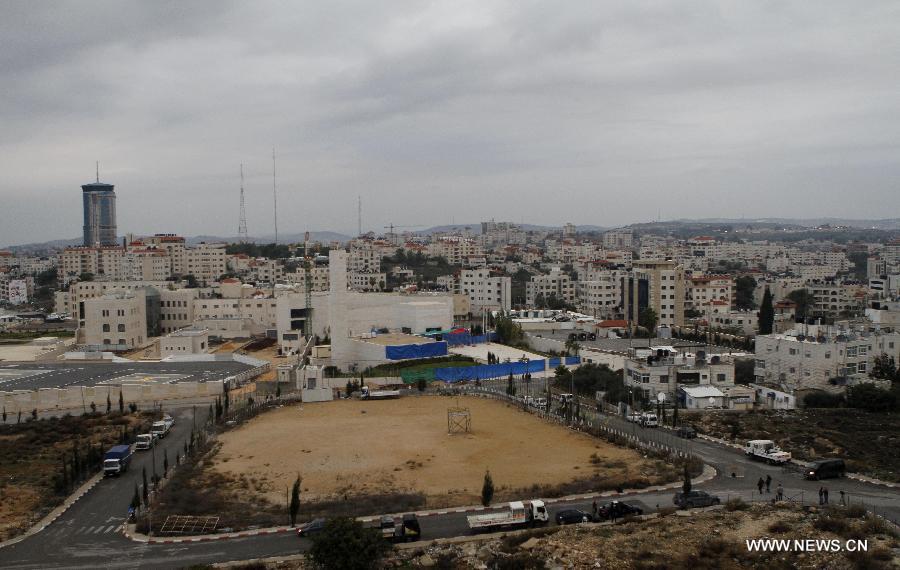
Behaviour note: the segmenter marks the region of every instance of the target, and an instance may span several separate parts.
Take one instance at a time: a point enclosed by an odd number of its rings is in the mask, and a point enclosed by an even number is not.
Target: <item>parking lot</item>
[[[219,380],[253,368],[240,362],[223,360],[202,362],[135,362],[120,363],[98,362],[42,363],[0,363],[0,391],[29,390],[36,390],[44,388],[65,388],[71,386],[82,386],[89,387],[101,385],[142,382],[171,383],[194,381],[199,382]]]

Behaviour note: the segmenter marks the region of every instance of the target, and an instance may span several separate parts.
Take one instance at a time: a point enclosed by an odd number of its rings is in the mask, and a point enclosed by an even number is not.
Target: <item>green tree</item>
[[[124,407],[123,391],[120,386],[120,390],[118,398],[118,403],[120,414],[124,414]]]
[[[524,336],[520,325],[514,321],[511,317],[504,313],[500,313],[495,320],[495,330],[499,342],[513,346],[517,346],[523,344]]]
[[[796,307],[796,316],[798,321],[807,317],[810,313],[815,301],[814,296],[810,291],[804,288],[791,291],[786,298],[795,303]]]
[[[574,339],[567,339],[564,345],[565,351],[567,356],[571,354],[577,357],[581,349],[581,345]]]
[[[735,383],[747,385],[755,381],[754,368],[755,364],[753,358],[737,358],[734,360],[735,376]]]
[[[638,325],[644,328],[652,335],[655,331],[658,320],[657,314],[651,307],[647,307],[640,311],[638,321]]]
[[[164,450],[163,472],[164,479],[167,475],[169,467],[168,452],[168,450]]]
[[[94,280],[94,276],[93,273],[88,272],[84,272],[79,275],[78,280],[81,281],[89,282]]]
[[[487,470],[484,476],[483,485],[481,493],[481,499],[482,505],[486,507],[490,505],[494,495],[494,484],[489,470]]]
[[[301,482],[302,480],[299,473],[292,486],[290,504],[289,504],[291,527],[295,526],[297,516],[300,506],[300,498]]]
[[[683,479],[682,490],[685,495],[689,493],[692,489],[692,483],[687,463],[686,465],[685,463],[683,471]]]
[[[759,335],[767,335],[773,333],[774,315],[774,311],[772,295],[768,287],[766,287],[759,312],[758,325]]]
[[[897,410],[897,397],[895,393],[889,390],[885,390],[878,387],[871,383],[862,383],[857,385],[848,387],[846,393],[846,400],[848,406],[865,410],[871,412],[885,412]]]
[[[735,279],[735,299],[734,303],[736,308],[740,310],[750,310],[755,309],[754,294],[757,284],[756,280],[752,276],[744,275]]]
[[[135,482],[133,495],[130,503],[130,507],[137,511],[140,508],[141,504],[141,498],[137,484]]]
[[[391,547],[389,543],[383,539],[377,529],[365,527],[360,521],[343,517],[328,520],[319,534],[314,535],[308,557],[319,568],[326,570],[368,570],[380,567],[380,562]]]
[[[423,377],[424,378],[420,378],[416,381],[417,385],[417,388],[419,392],[423,392],[426,390],[427,386],[427,380]]]
[[[870,377],[880,379],[889,380],[897,383],[900,379],[894,358],[886,353],[882,353],[874,358],[872,368],[870,372]]]
[[[106,415],[110,414],[111,410],[111,404],[112,406],[111,399],[109,393],[107,394],[106,405]]]
[[[146,471],[146,467],[142,467],[142,495],[143,503],[145,506],[149,504],[149,491]]]

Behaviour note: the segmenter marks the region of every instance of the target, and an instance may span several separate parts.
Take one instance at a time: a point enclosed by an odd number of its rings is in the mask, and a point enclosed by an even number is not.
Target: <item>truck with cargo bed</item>
[[[785,464],[791,460],[791,454],[782,450],[771,440],[750,440],[745,447],[745,452],[748,457],[758,459],[773,464]]]
[[[392,516],[388,515],[382,516],[379,524],[379,528],[382,538],[392,543],[409,542],[414,542],[420,539],[421,535],[421,528],[416,514],[403,514],[399,521]]]
[[[392,399],[400,398],[400,390],[370,390],[368,386],[363,386],[361,389],[361,398],[365,400]]]
[[[132,455],[132,450],[130,445],[118,445],[110,448],[104,456],[103,465],[103,470],[104,476],[117,476],[127,471],[131,461]]]
[[[531,526],[545,523],[550,519],[544,502],[540,500],[534,500],[525,502],[519,501],[510,502],[505,509],[501,511],[467,516],[468,527],[474,532],[498,530],[504,528]]]

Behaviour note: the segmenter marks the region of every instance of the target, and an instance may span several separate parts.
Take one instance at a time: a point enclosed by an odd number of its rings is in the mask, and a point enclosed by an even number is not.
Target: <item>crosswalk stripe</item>
[[[86,534],[88,534],[92,532],[95,527],[91,526],[92,527],[82,527],[76,532],[83,532]]]
[[[108,533],[115,530],[117,527],[117,525],[110,525],[105,532],[106,533]]]

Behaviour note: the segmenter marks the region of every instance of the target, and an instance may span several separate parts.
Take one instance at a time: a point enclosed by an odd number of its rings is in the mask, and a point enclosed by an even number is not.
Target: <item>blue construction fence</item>
[[[545,370],[546,360],[542,359],[525,362],[516,361],[505,363],[464,367],[454,367],[438,368],[433,371],[435,380],[451,383],[461,381],[483,380],[510,376],[510,374],[520,376],[527,373],[541,372]],[[580,357],[565,357],[565,365],[577,365],[580,361]],[[551,363],[556,360],[558,367],[560,359],[551,359]],[[556,366],[550,366],[551,371]]]
[[[566,357],[553,357],[548,359],[548,363],[549,369],[553,370],[554,369],[561,365],[576,365],[580,363],[580,357],[576,356],[570,356]]]
[[[399,345],[385,347],[385,355],[388,360],[400,360],[430,358],[444,356],[448,355],[448,343],[444,341],[434,342],[421,344]]]
[[[490,332],[484,335],[472,335],[467,332],[465,333],[459,333],[443,335],[443,339],[447,342],[449,346],[470,345],[492,342],[497,338],[496,333]]]

